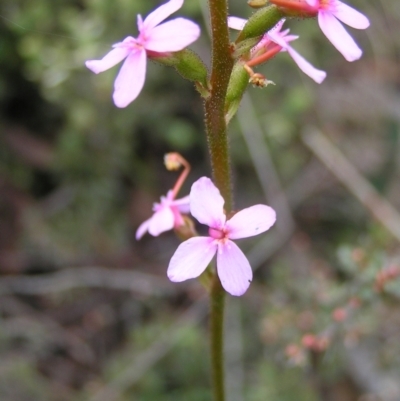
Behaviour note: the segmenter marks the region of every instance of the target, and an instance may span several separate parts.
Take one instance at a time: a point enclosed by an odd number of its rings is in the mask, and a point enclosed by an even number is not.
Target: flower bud
[[[262,8],[253,14],[249,19],[243,28],[235,42],[237,44],[247,39],[260,37],[275,26],[284,15],[282,11],[274,5],[271,5],[266,7]]]
[[[233,68],[227,90],[226,98],[225,103],[225,118],[227,125],[229,122],[236,113],[243,95],[246,89],[249,82],[249,75],[245,68],[245,60],[238,60],[235,64]]]
[[[257,36],[257,37],[246,39],[238,43],[233,43],[232,46],[232,57],[236,59],[237,58],[241,56],[243,56],[256,46],[258,42],[262,39],[263,36]]]
[[[248,5],[253,8],[259,8],[263,7],[267,4],[268,0],[248,0]]]
[[[178,170],[182,165],[181,158],[181,156],[175,152],[171,152],[164,155],[164,163],[166,167],[167,170],[172,171]]]
[[[185,49],[180,51],[151,58],[155,61],[165,65],[174,67],[182,77],[188,80],[196,82],[196,87],[204,97],[208,92],[208,72],[204,63],[196,53],[188,49]]]

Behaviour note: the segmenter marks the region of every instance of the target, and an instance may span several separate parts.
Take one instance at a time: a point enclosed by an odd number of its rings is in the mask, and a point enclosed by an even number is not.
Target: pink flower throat
[[[227,238],[227,232],[226,232],[223,230],[221,230],[213,228],[209,228],[209,233],[210,237],[220,240],[220,239]]]
[[[333,8],[335,5],[335,0],[320,0],[319,3],[320,9],[324,10],[328,10]]]

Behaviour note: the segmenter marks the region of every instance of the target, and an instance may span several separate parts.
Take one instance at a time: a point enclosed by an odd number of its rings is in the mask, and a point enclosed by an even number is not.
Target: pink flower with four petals
[[[88,68],[96,74],[107,70],[125,59],[121,68],[115,81],[113,98],[114,102],[117,107],[123,108],[130,104],[139,94],[144,84],[146,72],[147,57],[152,56],[163,55],[182,50],[196,40],[200,34],[200,29],[198,25],[188,19],[182,18],[177,18],[167,22],[160,24],[165,19],[180,8],[183,4],[184,0],[172,0],[162,5],[147,16],[143,21],[139,14],[137,20],[139,34],[138,38],[129,36],[119,43],[113,45],[113,49],[100,60],[90,60],[85,63]]]
[[[288,29],[281,31],[282,27],[286,19],[282,19],[276,26],[266,33],[260,42],[253,48],[252,52],[256,54],[260,49],[264,48],[268,51],[272,44],[281,48],[277,50],[283,52],[287,51],[297,65],[302,71],[316,82],[320,83],[326,78],[326,72],[315,68],[294,49],[288,43],[299,38],[297,35],[289,35],[290,30]],[[228,17],[228,26],[233,29],[242,30],[247,20],[236,17]]]
[[[252,280],[252,270],[246,257],[236,244],[230,240],[254,236],[266,231],[275,223],[276,215],[273,209],[265,205],[257,205],[241,210],[227,221],[223,210],[224,200],[217,189],[209,178],[202,177],[192,185],[190,196],[190,210],[192,215],[201,223],[209,226],[209,237],[194,237],[182,243],[177,249],[170,261],[167,273],[170,280],[174,282],[179,282],[198,277],[208,266],[215,254],[217,254],[217,260],[216,267],[218,275],[225,290],[232,295],[237,296],[244,294]]]
[[[174,200],[174,194],[172,190],[169,190],[166,197],[161,197],[160,203],[154,203],[153,209],[154,213],[152,217],[142,223],[137,230],[136,235],[136,239],[139,240],[147,231],[151,235],[156,237],[157,236],[164,232],[180,226],[184,224],[183,218],[181,214],[182,213],[188,214],[190,210],[189,203],[189,196],[179,199]]]

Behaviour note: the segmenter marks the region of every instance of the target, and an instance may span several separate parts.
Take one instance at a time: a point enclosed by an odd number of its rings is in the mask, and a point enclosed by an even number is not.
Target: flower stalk
[[[175,199],[190,171],[190,165],[178,152],[172,152],[165,155],[164,160],[165,165],[168,171],[175,171],[182,167],[184,167],[174,186],[172,190],[173,196]]]
[[[225,208],[227,212],[231,212],[233,205],[231,183],[231,175],[228,144],[227,129],[225,117],[225,100],[230,77],[234,63],[231,53],[227,23],[228,17],[228,7],[227,0],[209,0],[209,8],[212,38],[212,67],[210,81],[210,95],[204,102],[205,114],[205,123],[207,140],[214,181],[225,201]],[[217,274],[214,274],[210,296],[210,344],[214,401],[225,401],[225,387],[223,359],[223,332],[224,310],[224,298],[225,294]]]
[[[227,89],[233,65],[233,61],[231,54],[227,25],[228,15],[227,16],[228,5],[226,0],[209,0],[210,17],[212,37],[212,67],[210,81],[210,94],[209,98],[205,100],[205,121],[207,140],[213,175],[214,182],[219,189],[225,201],[225,207],[228,213],[233,207],[231,191],[231,176],[228,143],[227,132],[224,109]]]
[[[215,274],[212,281],[210,295],[210,346],[212,369],[212,377],[214,401],[225,401],[225,390],[223,349],[224,349],[223,343],[224,333],[223,334],[224,316],[225,292],[222,287],[218,275]]]

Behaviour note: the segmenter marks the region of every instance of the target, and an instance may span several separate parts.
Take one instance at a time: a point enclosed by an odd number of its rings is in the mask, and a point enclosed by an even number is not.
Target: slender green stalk
[[[213,387],[214,401],[224,401],[225,399],[224,361],[223,354],[223,346],[224,304],[225,292],[222,287],[219,279],[217,275],[214,275],[210,293],[210,346],[211,352],[212,374]]]
[[[224,111],[226,93],[233,65],[233,60],[231,56],[227,24],[228,10],[227,0],[209,0],[209,4],[212,38],[212,67],[210,80],[211,88],[210,95],[205,102],[205,118],[206,132],[214,182],[219,189],[225,200],[225,209],[229,212],[232,208],[231,181],[231,176],[227,132]]]
[[[211,88],[210,95],[205,102],[205,121],[208,146],[213,174],[214,183],[219,189],[225,201],[225,208],[228,213],[232,210],[231,175],[227,131],[224,108],[227,89],[233,65],[230,48],[227,23],[228,11],[227,0],[209,0],[209,4],[212,38],[212,65],[210,81]],[[210,291],[210,342],[214,401],[225,401],[225,392],[223,344],[224,300],[225,294],[217,274],[215,274]]]

